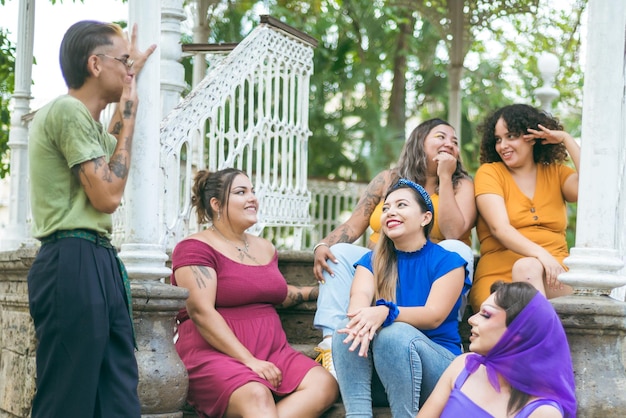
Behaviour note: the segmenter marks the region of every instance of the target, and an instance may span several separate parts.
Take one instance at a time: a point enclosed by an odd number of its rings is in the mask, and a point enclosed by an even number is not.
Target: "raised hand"
[[[157,46],[156,44],[152,44],[143,52],[138,50],[137,45],[137,24],[134,24],[132,28],[129,43],[130,53],[129,51],[130,59],[134,60],[132,68],[136,76],[139,73],[152,53],[154,52]]]
[[[528,129],[528,134],[523,135],[524,140],[529,141],[536,140],[540,140],[542,144],[546,145],[549,144],[562,144],[566,139],[571,138],[570,134],[564,131],[558,130],[552,130],[547,128],[542,125],[538,125],[539,130],[532,129]]]

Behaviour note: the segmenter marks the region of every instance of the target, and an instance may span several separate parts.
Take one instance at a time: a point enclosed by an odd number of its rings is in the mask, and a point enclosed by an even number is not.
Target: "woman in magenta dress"
[[[189,289],[186,307],[178,315],[178,337],[176,348],[189,373],[188,401],[202,417],[318,417],[334,403],[338,392],[336,381],[324,368],[289,346],[275,306],[286,306],[317,298],[317,287],[297,287],[288,285],[278,269],[276,250],[269,241],[244,232],[257,222],[258,203],[251,182],[244,172],[234,169],[225,169],[214,173],[200,171],[195,178],[193,201],[200,223],[210,223],[210,227],[179,242],[172,255],[172,284]]]

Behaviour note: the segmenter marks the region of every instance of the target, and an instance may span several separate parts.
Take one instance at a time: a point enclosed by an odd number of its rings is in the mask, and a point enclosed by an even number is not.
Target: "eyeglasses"
[[[106,54],[94,54],[97,56],[102,56],[113,59],[121,63],[126,67],[129,69],[132,68],[133,64],[134,64],[134,60],[132,58],[131,60],[129,56],[124,56],[121,58],[110,56]]]

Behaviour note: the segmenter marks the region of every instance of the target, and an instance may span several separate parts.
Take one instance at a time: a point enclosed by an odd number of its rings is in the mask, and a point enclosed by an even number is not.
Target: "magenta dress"
[[[249,382],[259,382],[265,385],[278,396],[286,395],[294,391],[310,369],[320,365],[308,357],[296,351],[289,346],[279,317],[274,306],[283,302],[287,294],[287,283],[278,268],[277,254],[268,265],[252,266],[239,263],[224,256],[206,243],[192,239],[182,240],[175,248],[172,257],[172,267],[174,272],[181,267],[193,265],[208,266],[217,272],[216,308],[238,339],[256,358],[271,362],[282,370],[283,381],[277,389],[239,361],[215,349],[204,340],[184,309],[179,312],[178,339],[175,346],[189,374],[189,390],[187,400],[201,416],[222,417],[226,409],[230,396],[236,389]],[[176,280],[173,274],[170,281],[176,286]]]

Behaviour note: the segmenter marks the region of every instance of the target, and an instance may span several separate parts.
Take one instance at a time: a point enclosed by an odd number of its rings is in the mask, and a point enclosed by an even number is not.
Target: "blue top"
[[[398,265],[398,281],[396,289],[396,304],[401,307],[425,306],[428,297],[433,284],[438,279],[456,268],[466,266],[467,262],[457,253],[448,251],[428,240],[423,248],[415,252],[405,252],[396,250]],[[436,329],[420,330],[431,340],[447,349],[455,355],[461,354],[461,340],[458,330],[458,321],[457,317],[461,302],[461,291],[458,295],[457,301],[446,319]],[[372,254],[371,250],[363,256],[354,266],[363,266],[373,273],[372,264]],[[465,283],[470,283],[467,274],[467,269],[465,269]]]
[[[441,415],[440,418],[454,418],[462,416],[466,416],[474,418],[493,418],[493,416],[476,404],[464,393],[460,390],[466,380],[470,375],[466,368],[463,369],[457,378],[453,389]],[[515,416],[515,418],[526,418],[539,407],[545,405],[550,405],[558,409],[563,416],[564,412],[560,404],[555,401],[549,399],[541,398],[533,401],[524,406]]]

